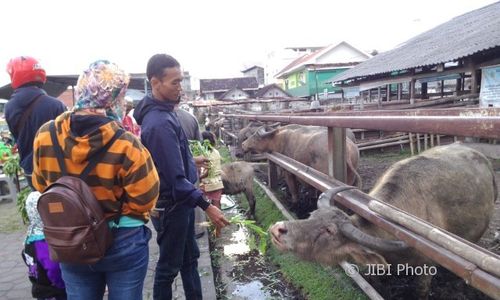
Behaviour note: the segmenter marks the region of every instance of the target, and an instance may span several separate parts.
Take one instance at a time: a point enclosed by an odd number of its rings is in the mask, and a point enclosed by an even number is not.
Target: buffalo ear
[[[347,246],[349,247],[349,254],[351,257],[357,264],[365,266],[366,265],[371,264],[388,265],[384,257],[377,253],[358,244],[353,243],[349,243]]]
[[[262,137],[263,138],[267,137],[271,137],[279,130],[277,129],[273,129],[266,125],[260,127],[257,132],[258,136]]]

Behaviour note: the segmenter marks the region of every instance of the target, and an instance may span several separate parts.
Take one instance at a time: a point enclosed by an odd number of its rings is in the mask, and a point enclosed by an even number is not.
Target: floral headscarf
[[[80,76],[76,88],[76,97],[77,101],[74,108],[74,112],[84,109],[106,109],[106,116],[113,120],[121,121],[124,111],[122,98],[126,91],[129,81],[129,75],[117,66],[117,65],[106,60],[100,60],[91,64],[88,69],[83,72]]]

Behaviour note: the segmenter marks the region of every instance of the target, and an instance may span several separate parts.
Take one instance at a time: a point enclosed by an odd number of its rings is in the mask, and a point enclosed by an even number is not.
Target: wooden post
[[[391,91],[390,88],[390,84],[387,84],[387,88],[385,89],[387,89],[386,96],[386,101],[389,102],[390,100],[391,94],[390,96]]]
[[[401,100],[402,96],[402,85],[403,84],[399,83],[397,85],[397,100]]]
[[[410,147],[411,154],[413,157],[414,153],[414,140],[413,135],[410,131],[408,134],[409,135]]]
[[[442,98],[444,95],[444,80],[441,80],[441,83],[440,94]]]
[[[347,178],[346,165],[346,149],[346,132],[345,128],[336,128],[328,127],[328,175],[335,178],[340,181],[345,182]]]
[[[430,137],[430,143],[431,147],[434,147],[434,139],[435,135],[433,134],[431,134]]]
[[[409,82],[410,98],[410,104],[414,104],[415,102],[415,85],[416,81],[417,80],[413,79]]]
[[[378,97],[377,101],[378,105],[378,108],[381,108],[382,106],[382,101],[381,92],[381,88],[379,85],[378,90]]]
[[[428,83],[426,82],[422,82],[421,85],[421,98],[424,99],[428,99]]]
[[[459,94],[460,96],[460,92],[462,88],[462,79],[461,77],[457,79],[456,80],[456,86],[454,95],[458,96]],[[462,76],[462,73],[460,73],[460,76]]]
[[[278,187],[278,183],[277,166],[275,163],[269,160],[268,163],[269,163],[268,174],[269,187],[273,189]]]
[[[428,133],[424,134],[424,150],[427,150],[428,148],[428,134],[426,134]]]
[[[417,145],[417,152],[420,153],[421,153],[421,149],[420,134],[418,133],[416,133]]]
[[[438,133],[436,136],[436,141],[438,146],[440,146],[440,136]]]
[[[470,67],[471,77],[471,92],[472,94],[477,93],[478,86],[477,83],[477,73],[475,68],[475,64],[473,63],[472,62]]]

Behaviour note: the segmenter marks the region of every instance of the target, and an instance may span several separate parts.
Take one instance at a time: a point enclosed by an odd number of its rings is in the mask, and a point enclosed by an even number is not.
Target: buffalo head
[[[395,251],[402,250],[407,248],[406,244],[400,241],[385,240],[380,238],[369,235],[358,228],[353,224],[349,216],[337,208],[330,207],[315,210],[308,219],[302,220],[279,222],[273,225],[270,229],[272,243],[275,245],[278,250],[285,252],[292,252],[301,258],[306,260],[315,261],[328,265],[333,265],[337,264],[341,261],[351,258],[359,264],[386,264],[384,257],[377,252]]]
[[[281,128],[275,128],[265,125],[260,127],[249,137],[242,143],[242,148],[245,152],[254,151],[262,153],[263,152],[269,152],[272,148],[272,141],[275,134],[279,132]]]

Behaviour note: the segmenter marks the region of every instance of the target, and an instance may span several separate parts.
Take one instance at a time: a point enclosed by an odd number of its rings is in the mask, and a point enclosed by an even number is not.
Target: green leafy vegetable
[[[229,222],[232,224],[238,224],[239,226],[243,226],[249,229],[255,233],[259,236],[259,243],[258,248],[259,252],[263,255],[265,255],[267,248],[267,241],[268,233],[264,229],[257,225],[256,225],[254,220],[250,220],[242,219],[241,216],[237,215],[230,218]]]

